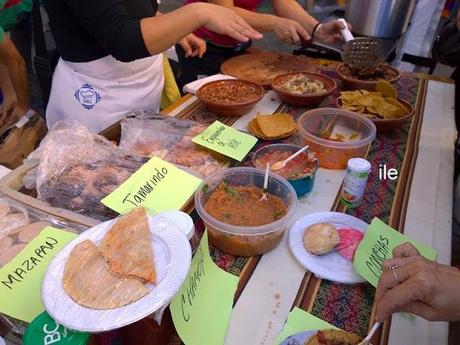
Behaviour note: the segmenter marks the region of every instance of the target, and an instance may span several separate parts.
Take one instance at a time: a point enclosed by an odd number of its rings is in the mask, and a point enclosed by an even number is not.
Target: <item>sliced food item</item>
[[[341,330],[335,330],[332,329],[328,330],[321,330],[314,336],[307,341],[304,345],[358,345],[361,340],[361,338],[351,333],[346,332]]]
[[[40,221],[40,222],[31,223],[15,229],[12,231],[17,232],[19,232],[18,237],[20,241],[24,243],[28,243],[38,236],[39,233],[46,227],[50,225],[49,223],[44,221]]]
[[[25,248],[26,244],[18,244],[5,248],[3,248],[0,252],[0,265],[2,266],[6,264],[14,258],[19,252]]]
[[[342,256],[350,261],[353,261],[354,255],[357,248],[359,244],[362,240],[364,236],[362,232],[356,229],[350,228],[339,228],[338,233],[340,238],[340,242],[336,245],[335,250]]]
[[[148,223],[146,211],[144,208],[137,208],[118,219],[102,240],[100,248],[106,259],[109,269],[118,276],[123,277],[129,276],[139,278],[146,282],[156,283],[156,276],[150,230]]]
[[[25,215],[21,213],[10,213],[0,219],[0,235],[8,235],[12,229],[28,224],[28,217]]]
[[[77,303],[88,308],[104,310],[117,308],[134,302],[147,295],[149,291],[139,279],[126,277],[120,278],[113,274],[107,267],[104,257],[93,242],[86,240],[75,246],[71,252],[67,260],[64,271],[63,280],[63,286],[68,295]]]
[[[321,255],[326,254],[333,250],[335,246],[339,243],[340,239],[337,230],[335,226],[329,223],[320,223],[309,226],[305,231],[303,238],[303,245],[306,250],[311,253],[315,255]]]

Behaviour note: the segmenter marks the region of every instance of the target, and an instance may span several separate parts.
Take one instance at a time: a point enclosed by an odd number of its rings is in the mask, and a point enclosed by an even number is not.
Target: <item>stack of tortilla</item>
[[[250,121],[248,127],[251,133],[257,137],[261,139],[268,140],[276,140],[287,137],[293,134],[296,130],[297,126],[294,120],[291,115],[284,113],[276,113],[272,115],[265,115],[257,114],[256,118]]]
[[[145,208],[137,208],[118,219],[102,240],[99,248],[91,240],[85,240],[74,247],[70,254],[65,267],[63,279],[63,286],[68,295],[77,303],[85,307],[104,310],[117,308],[135,302],[149,293],[146,283],[156,283],[156,274],[149,227]]]

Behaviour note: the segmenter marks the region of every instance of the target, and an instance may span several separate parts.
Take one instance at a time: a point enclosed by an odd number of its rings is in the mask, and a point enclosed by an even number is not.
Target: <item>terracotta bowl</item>
[[[217,115],[239,117],[246,114],[263,98],[265,91],[263,87],[257,83],[236,79],[228,79],[226,80],[221,80],[210,82],[204,85],[197,91],[196,95],[202,103],[204,103],[209,110]],[[219,89],[224,92],[230,88],[241,88],[241,93],[245,92],[244,88],[249,86],[256,91],[253,95],[242,101],[236,102],[231,102],[211,100],[207,94],[210,89]]]
[[[271,87],[274,91],[278,93],[283,102],[295,106],[309,106],[318,104],[331,94],[336,90],[337,86],[336,82],[332,79],[324,75],[319,73],[303,72],[292,72],[288,73],[279,75],[273,79]],[[315,94],[298,94],[287,91],[281,88],[282,83],[283,83],[289,78],[298,74],[302,74],[313,80],[317,80],[323,83],[327,91],[321,93]]]
[[[397,99],[406,110],[408,114],[403,117],[394,119],[385,119],[369,118],[375,125],[378,131],[383,132],[393,130],[400,127],[405,123],[411,119],[414,114],[414,107],[408,102],[401,99]],[[342,104],[340,99],[337,99],[337,107],[341,109]],[[356,112],[358,114],[367,118],[364,114]]]
[[[344,90],[353,90],[362,89],[370,91],[375,91],[377,81],[368,81],[350,77],[346,76],[343,72],[343,69],[345,65],[343,62],[342,64],[338,65],[336,69],[339,76],[342,81]],[[400,80],[401,74],[398,70],[387,64],[384,65],[396,72],[397,76],[387,81],[393,84]]]

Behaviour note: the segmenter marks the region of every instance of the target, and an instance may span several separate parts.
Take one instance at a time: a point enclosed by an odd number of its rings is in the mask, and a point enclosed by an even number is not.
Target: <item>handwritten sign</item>
[[[65,245],[77,236],[76,234],[51,227],[47,227],[40,232],[40,234],[33,240],[17,255],[8,263],[0,269],[0,312],[15,318],[29,323],[44,310],[41,300],[41,282],[50,261]]]
[[[200,179],[157,157],[153,157],[115,190],[101,201],[104,205],[121,214],[126,213],[139,206],[143,206],[153,211],[158,212],[180,210],[184,205],[192,196],[201,182]]]
[[[178,333],[183,342],[188,345],[210,345],[223,344],[225,337],[231,313],[234,296],[239,278],[223,271],[215,265],[210,256],[208,246],[208,236],[206,231],[203,236],[200,244],[194,256],[189,273],[184,283],[179,291],[173,299],[170,306],[173,322]]]
[[[200,134],[191,140],[195,143],[222,154],[237,160],[242,161],[257,141],[255,137],[239,131],[223,124],[216,120],[213,124]]]
[[[303,332],[312,330],[333,329],[339,329],[334,326],[316,317],[311,314],[306,312],[301,309],[294,307],[292,311],[288,315],[286,323],[281,333],[275,342],[275,344],[279,344],[283,341],[288,337],[295,334]]]
[[[365,279],[375,287],[377,286],[378,280],[382,273],[382,264],[384,260],[392,258],[392,250],[396,247],[406,242],[412,243],[419,251],[422,255],[431,260],[435,260],[437,256],[437,252],[433,249],[417,241],[413,240],[393,229],[375,217],[372,222],[368,227],[364,237],[356,251],[353,264],[356,271]]]

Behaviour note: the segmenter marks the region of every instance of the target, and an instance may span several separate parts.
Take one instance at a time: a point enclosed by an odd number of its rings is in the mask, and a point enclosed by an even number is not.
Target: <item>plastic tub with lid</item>
[[[208,176],[200,186],[195,195],[195,206],[198,213],[203,220],[207,228],[210,241],[215,247],[233,255],[246,256],[253,256],[265,253],[273,249],[281,240],[285,231],[293,217],[296,210],[297,202],[296,192],[287,180],[280,176],[275,174],[270,174],[267,193],[271,194],[280,198],[284,204],[287,212],[282,216],[274,221],[267,224],[255,226],[239,226],[230,224],[215,218],[206,211],[206,205],[212,194],[216,191],[218,186],[223,182],[229,187],[232,188],[239,186],[254,186],[259,188],[263,187],[264,176],[265,172],[260,169],[245,167],[239,168],[232,168]],[[241,215],[248,211],[242,203]]]
[[[333,108],[320,108],[308,111],[301,115],[297,122],[299,132],[303,139],[304,143],[310,145],[310,149],[317,153],[319,161],[320,167],[331,169],[345,169],[347,165],[348,160],[352,158],[365,158],[370,145],[375,138],[376,134],[376,127],[370,120],[354,112]]]

